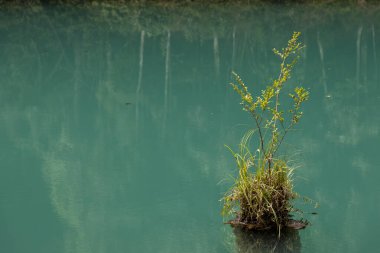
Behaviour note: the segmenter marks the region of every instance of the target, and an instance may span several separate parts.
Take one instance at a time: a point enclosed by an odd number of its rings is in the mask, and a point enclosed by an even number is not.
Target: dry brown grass
[[[292,177],[292,169],[288,167],[285,161],[281,160],[274,160],[272,170],[264,169],[264,163],[258,152],[251,154],[247,147],[247,142],[253,133],[253,131],[247,133],[240,144],[240,149],[239,153],[233,153],[237,162],[239,174],[232,188],[227,193],[224,198],[224,207],[223,211],[225,215],[236,215],[236,222],[241,223],[251,229],[262,230],[275,228],[279,231],[288,223],[292,209],[291,201],[297,196],[293,190]]]

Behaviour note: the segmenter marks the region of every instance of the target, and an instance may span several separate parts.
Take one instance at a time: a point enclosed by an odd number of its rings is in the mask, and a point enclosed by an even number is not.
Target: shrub
[[[275,228],[280,231],[282,227],[287,226],[290,220],[290,213],[293,209],[291,201],[298,196],[293,190],[293,185],[292,181],[293,169],[289,167],[286,160],[278,155],[278,151],[286,135],[299,121],[302,116],[301,105],[309,98],[309,93],[304,87],[296,87],[292,93],[288,94],[288,98],[292,101],[292,106],[283,112],[279,99],[284,99],[282,92],[284,86],[289,79],[291,73],[299,58],[301,50],[304,46],[298,41],[300,33],[294,32],[286,47],[281,50],[273,49],[274,53],[280,58],[280,69],[278,77],[255,97],[249,92],[248,88],[237,74],[233,72],[236,82],[231,84],[233,88],[240,96],[243,109],[249,113],[254,120],[255,128],[247,132],[242,138],[238,152],[231,151],[237,163],[238,175],[233,186],[224,197],[223,215],[235,214],[237,218],[229,223],[243,225],[250,229],[261,230]],[[248,147],[253,137],[256,142],[257,148],[252,150]]]

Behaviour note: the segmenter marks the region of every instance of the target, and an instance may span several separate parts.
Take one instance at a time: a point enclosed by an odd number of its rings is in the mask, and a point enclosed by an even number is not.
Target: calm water
[[[274,246],[273,238],[251,238],[233,233],[220,216],[221,204],[219,200],[232,183],[225,179],[236,172],[233,159],[223,144],[236,147],[241,136],[253,124],[240,107],[238,98],[228,86],[231,70],[236,70],[253,89],[260,89],[276,75],[278,61],[271,51],[272,47],[282,47],[294,30],[301,31],[307,47],[293,76],[292,84],[301,84],[310,89],[311,97],[305,108],[305,118],[284,146],[283,152],[293,154],[298,166],[295,183],[297,191],[319,202],[318,216],[306,216],[312,223],[311,227],[286,237],[287,242],[277,244],[276,252],[377,252],[380,229],[380,158],[378,154],[380,127],[380,71],[380,18],[370,11],[345,8],[328,10],[297,7],[227,8],[219,7],[207,11],[203,8],[166,10],[151,8],[93,6],[86,8],[54,7],[2,8],[0,19],[0,251],[10,253],[79,252],[266,252]],[[298,205],[308,211],[316,211],[310,206]]]

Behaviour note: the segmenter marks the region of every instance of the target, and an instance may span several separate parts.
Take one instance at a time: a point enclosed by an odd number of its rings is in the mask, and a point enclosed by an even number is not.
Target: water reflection
[[[236,239],[237,252],[242,253],[301,253],[301,239],[298,230],[290,229],[285,230],[281,232],[280,238],[278,238],[278,234],[274,231],[254,231],[256,232],[249,231],[239,228],[234,228],[233,232],[235,233]]]
[[[377,183],[379,158],[377,154],[380,131],[378,69],[378,17],[363,10],[304,9],[290,6],[279,10],[272,7],[232,9],[218,7],[211,10],[195,8],[166,9],[162,8],[116,7],[96,4],[79,8],[58,8],[48,7],[1,10],[0,84],[1,156],[4,161],[1,187],[9,188],[5,195],[27,210],[24,201],[31,200],[36,204],[43,195],[49,204],[45,206],[34,205],[42,214],[46,207],[61,226],[40,222],[41,230],[35,232],[46,238],[50,232],[62,229],[63,252],[221,252],[224,236],[217,232],[221,224],[219,198],[230,185],[217,183],[235,172],[233,161],[223,144],[235,145],[250,123],[238,104],[238,99],[228,87],[231,69],[237,71],[251,85],[260,89],[277,70],[277,61],[270,51],[274,47],[281,47],[294,30],[301,30],[307,48],[291,81],[310,87],[312,96],[305,112],[305,117],[295,143],[304,152],[306,168],[299,171],[299,176],[310,180],[297,184],[299,191],[319,201],[328,215],[321,215],[315,226],[307,229],[313,236],[302,238],[309,252],[331,251],[339,243],[338,251],[373,251],[370,244],[377,228],[380,190]],[[284,233],[280,242],[274,235],[262,234],[248,235],[235,230],[236,243],[240,252],[301,252],[301,239],[298,232]],[[20,178],[29,173],[45,181],[36,181],[42,189],[40,194],[19,196],[13,185],[28,192]],[[10,209],[2,212],[1,221],[10,227],[25,226]],[[27,242],[32,235],[20,236],[19,229],[9,235]],[[1,242],[7,252],[11,252],[11,242]],[[57,242],[51,241],[41,243],[56,248]]]

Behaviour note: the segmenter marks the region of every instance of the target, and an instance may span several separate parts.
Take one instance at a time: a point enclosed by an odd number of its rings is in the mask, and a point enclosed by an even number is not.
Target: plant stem
[[[260,143],[261,149],[265,156],[264,144],[264,140],[262,135],[261,128],[260,124],[258,120],[258,116],[253,112],[251,112],[252,115],[255,120],[256,125],[259,132]]]

